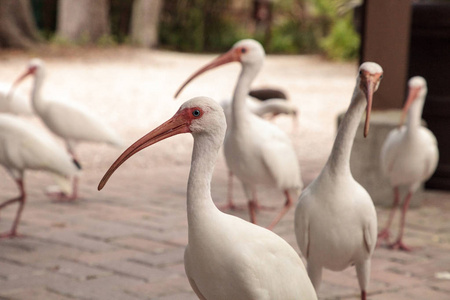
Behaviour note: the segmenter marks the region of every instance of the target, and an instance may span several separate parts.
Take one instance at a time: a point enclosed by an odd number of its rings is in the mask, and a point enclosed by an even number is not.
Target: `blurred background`
[[[226,50],[235,42],[243,38],[253,38],[261,42],[268,53],[321,53],[332,59],[354,59],[358,57],[359,38],[354,25],[354,8],[362,4],[360,0],[187,0],[101,0],[96,1],[44,0],[2,0],[0,10],[0,47],[32,48],[44,43],[56,46],[78,46],[95,45],[105,47],[120,45],[136,45],[190,52],[218,52]]]

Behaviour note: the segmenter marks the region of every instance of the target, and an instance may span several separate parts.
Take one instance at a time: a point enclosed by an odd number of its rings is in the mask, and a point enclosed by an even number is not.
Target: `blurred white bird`
[[[130,157],[143,149],[169,137],[183,133],[192,133],[194,140],[191,167],[188,183],[187,194],[188,242],[184,255],[185,271],[192,288],[199,299],[230,300],[259,300],[263,299],[282,300],[294,299],[311,300],[317,299],[314,289],[308,277],[302,261],[294,249],[280,237],[268,230],[222,212],[216,207],[211,197],[210,185],[216,159],[224,138],[226,129],[225,117],[221,108],[214,100],[204,97],[198,97],[184,103],[173,117],[131,145],[113,164],[103,177],[99,185],[99,190],[103,188],[107,181],[116,169]]]
[[[389,229],[400,201],[399,186],[405,186],[409,189],[404,201],[401,218],[400,230],[396,241],[389,246],[392,248],[408,251],[412,250],[402,242],[404,230],[406,213],[412,196],[419,187],[421,183],[429,179],[436,169],[439,158],[439,153],[437,145],[437,140],[431,131],[421,125],[421,118],[423,107],[427,93],[427,85],[426,81],[423,77],[417,76],[409,79],[409,94],[404,106],[401,124],[402,125],[407,114],[407,125],[393,130],[389,134],[383,145],[381,153],[381,166],[385,176],[389,178],[390,183],[394,190],[394,197],[393,206],[385,228],[378,234],[378,242],[389,239],[390,234]]]
[[[56,180],[65,194],[70,195],[73,191],[69,178],[76,175],[79,169],[79,165],[73,160],[65,150],[61,147],[49,136],[41,130],[19,118],[8,114],[0,114],[0,164],[3,165],[16,182],[20,192],[19,196],[4,202],[0,206],[0,210],[6,206],[19,201],[19,207],[14,221],[10,231],[0,235],[0,238],[13,237],[17,236],[17,229],[24,206],[26,198],[26,194],[24,186],[24,174],[25,170],[43,170],[53,173]]]
[[[285,99],[274,98],[272,99],[265,99],[262,101],[258,101],[250,99],[247,99],[247,104],[251,112],[260,117],[264,117],[270,120],[281,114],[282,115],[292,116],[293,122],[293,132],[295,132],[298,127],[298,107]],[[234,210],[238,208],[234,203],[233,188],[233,173],[228,169],[228,181],[227,204],[221,209],[230,209]],[[225,114],[227,123],[227,133],[230,130],[232,122],[232,100],[225,99],[220,102]]]
[[[371,257],[375,248],[377,235],[377,220],[375,208],[370,196],[364,188],[353,178],[350,168],[350,157],[355,135],[365,108],[366,108],[366,120],[364,130],[364,137],[368,134],[373,93],[378,89],[383,72],[382,68],[376,63],[366,62],[361,65],[350,105],[341,123],[330,155],[326,164],[319,175],[301,194],[295,213],[295,233],[299,247],[303,255],[307,260],[307,271],[317,292],[321,283],[322,267],[335,271],[340,271],[354,264],[361,291],[361,299],[365,299],[370,276],[370,269]]]
[[[35,112],[53,133],[64,139],[68,151],[75,160],[79,161],[75,153],[75,147],[78,142],[90,142],[105,143],[122,148],[123,143],[120,137],[96,115],[94,113],[78,103],[70,102],[64,102],[59,100],[49,99],[42,97],[41,90],[45,76],[45,67],[43,62],[39,58],[31,60],[27,69],[13,84],[14,87],[28,75],[34,75],[34,84],[32,92],[32,105]],[[67,198],[62,195],[58,196],[63,200],[74,200],[77,196],[78,177],[74,177],[74,183],[75,189],[72,198]]]
[[[31,116],[33,115],[33,111],[30,100],[19,90],[16,90],[10,94],[11,86],[5,83],[0,82],[0,112],[12,113],[18,115]]]

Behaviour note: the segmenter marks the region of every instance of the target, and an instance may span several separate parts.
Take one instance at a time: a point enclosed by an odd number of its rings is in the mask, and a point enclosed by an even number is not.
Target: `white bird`
[[[298,159],[293,145],[287,134],[274,125],[251,113],[245,101],[252,82],[261,69],[265,55],[264,49],[257,41],[246,39],[235,44],[230,50],[196,72],[183,84],[176,94],[175,98],[189,82],[202,73],[206,71],[230,62],[241,62],[242,68],[234,93],[232,105],[232,120],[229,126],[229,133],[225,136],[224,149],[227,166],[232,173],[239,178],[243,185],[248,201],[251,222],[256,223],[255,211],[259,206],[256,194],[256,185],[262,185],[271,186],[282,190],[286,198],[284,207],[267,228],[273,228],[289,209],[303,186]]]
[[[31,106],[30,102],[24,94],[17,90],[10,94],[10,89],[11,89],[10,85],[0,82],[0,112],[10,113],[20,115],[30,116],[33,115],[33,110]]]
[[[45,76],[45,67],[43,62],[39,59],[32,59],[26,71],[17,79],[13,85],[14,87],[28,75],[34,75],[34,84],[32,92],[32,105],[35,112],[52,132],[64,140],[68,151],[77,162],[78,160],[75,154],[75,147],[78,142],[90,142],[105,143],[122,148],[123,143],[120,137],[96,115],[85,107],[77,103],[45,98],[41,94],[41,90]],[[57,196],[61,199],[74,200],[77,196],[77,188],[78,178],[74,178],[74,192],[71,198],[61,194]]]
[[[349,266],[355,265],[356,271],[361,292],[361,299],[366,299],[366,293],[370,275],[371,256],[375,248],[377,235],[377,223],[376,210],[369,194],[352,176],[350,168],[350,156],[353,143],[364,109],[366,108],[366,119],[364,131],[364,137],[368,134],[373,93],[377,90],[383,73],[382,69],[377,63],[366,62],[361,65],[350,105],[341,123],[330,155],[326,164],[319,175],[301,194],[295,213],[295,232],[297,241],[302,254],[307,260],[307,271],[317,292],[321,282],[322,267],[335,271],[343,270]]]
[[[0,204],[0,210],[4,207],[19,201],[19,207],[12,227],[10,231],[0,235],[0,238],[13,237],[18,236],[17,229],[24,206],[26,198],[26,194],[24,186],[24,174],[25,170],[44,170],[53,173],[62,190],[68,194],[73,190],[67,177],[74,176],[77,172],[79,167],[76,163],[63,148],[58,145],[53,139],[41,130],[17,117],[6,114],[0,114],[0,164],[3,165],[18,185],[20,193],[18,197],[11,199]]]
[[[197,97],[184,103],[173,117],[131,145],[113,164],[104,176],[99,185],[99,190],[102,189],[114,171],[126,160],[136,153],[151,145],[169,137],[183,133],[192,133],[194,140],[191,167],[188,183],[187,194],[188,244],[184,255],[185,271],[192,288],[200,299],[217,300],[241,299],[254,300],[318,299],[307,275],[306,270],[298,254],[287,242],[269,230],[255,225],[234,216],[223,213],[215,205],[211,197],[210,185],[214,167],[226,130],[226,123],[222,109],[214,100],[204,97]]]
[[[260,117],[267,117],[271,119],[281,114],[285,115],[292,116],[293,120],[293,131],[295,131],[298,126],[298,110],[297,106],[290,102],[285,99],[274,98],[272,99],[265,99],[261,101],[257,101],[249,99],[247,99],[247,104],[251,112],[256,115]],[[233,174],[229,169],[228,174],[228,183],[227,204],[221,209],[230,209],[234,210],[238,208],[234,203],[233,190]],[[226,118],[227,124],[231,124],[232,120],[232,107],[231,109],[232,100],[227,99],[220,102],[225,114]],[[231,127],[232,126],[227,126],[227,133]]]
[[[406,213],[412,196],[421,183],[429,179],[436,169],[439,157],[439,153],[437,145],[437,140],[431,131],[421,125],[421,119],[422,111],[427,92],[427,83],[423,77],[417,76],[409,79],[409,94],[406,102],[404,106],[401,124],[403,124],[407,113],[407,125],[393,130],[389,134],[383,145],[381,153],[381,163],[382,171],[389,180],[394,190],[394,200],[392,209],[385,228],[378,234],[378,240],[389,240],[389,229],[397,208],[400,202],[399,187],[404,185],[409,189],[404,201],[401,218],[399,234],[396,241],[390,246],[395,249],[410,251],[411,249],[403,243],[402,239],[404,230],[405,220]]]

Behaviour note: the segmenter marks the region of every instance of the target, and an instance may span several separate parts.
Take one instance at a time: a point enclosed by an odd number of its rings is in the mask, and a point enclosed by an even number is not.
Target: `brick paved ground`
[[[45,187],[52,184],[52,176],[39,172],[28,172],[26,179],[28,198],[20,228],[24,238],[0,241],[0,299],[196,299],[185,277],[183,263],[183,251],[187,242],[185,196],[192,139],[187,135],[168,140],[136,156],[117,171],[102,192],[97,192],[96,187],[103,173],[121,151],[100,145],[80,145],[78,150],[84,169],[81,185],[81,199],[73,203],[54,203],[44,195]],[[48,82],[45,89],[47,94],[59,94],[92,107],[123,135],[129,144],[173,114],[180,104],[171,100],[171,95],[190,72],[213,57],[209,55],[185,55],[155,51],[121,49],[86,52],[47,53],[44,58],[48,63]],[[450,193],[430,191],[418,196],[424,199],[422,207],[409,211],[405,241],[415,248],[413,253],[395,252],[382,248],[376,250],[373,260],[369,299],[450,299],[450,224],[447,219],[450,208]],[[336,114],[347,107],[354,82],[355,64],[330,63],[311,56],[273,56],[268,58],[264,71],[258,79],[256,85],[271,83],[286,88],[302,111],[299,130],[291,134],[297,147],[305,184],[309,183],[317,174],[326,159],[334,137]],[[183,99],[200,94],[209,95],[219,99],[230,94],[238,67],[230,66],[201,78],[186,90]],[[319,296],[323,299],[357,299],[359,293],[353,268],[342,272],[324,271],[324,280]],[[28,58],[24,53],[0,53],[2,64],[0,80],[9,82],[22,71]],[[213,197],[219,204],[224,202],[226,191],[226,168],[222,155],[218,162],[212,183]],[[293,232],[293,209],[274,230],[298,250]],[[13,181],[0,169],[0,202],[17,195]],[[0,231],[9,230],[16,208],[11,206],[0,213]],[[270,190],[262,194],[262,203],[279,208],[283,202],[280,194]],[[258,215],[260,224],[267,225],[277,211],[265,211]],[[282,118],[275,122],[290,133],[290,119]],[[383,223],[388,211],[378,207],[379,224]],[[241,188],[236,185],[236,198],[244,204]],[[246,210],[235,214],[247,219]],[[23,89],[30,89],[28,82]]]

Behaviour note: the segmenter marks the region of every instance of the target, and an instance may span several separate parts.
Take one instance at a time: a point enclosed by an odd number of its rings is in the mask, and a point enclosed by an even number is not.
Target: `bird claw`
[[[397,241],[390,245],[389,246],[390,249],[396,250],[400,250],[408,252],[411,252],[412,250],[413,249],[409,247],[404,244],[401,240],[397,240]]]

